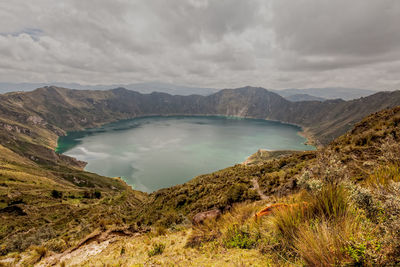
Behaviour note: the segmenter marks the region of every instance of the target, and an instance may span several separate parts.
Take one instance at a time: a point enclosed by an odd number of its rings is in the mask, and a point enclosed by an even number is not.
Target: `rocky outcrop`
[[[26,128],[16,125],[5,123],[0,121],[0,127],[4,128],[6,131],[11,132],[20,133],[28,135],[32,134],[31,133],[31,131],[27,128]]]
[[[30,115],[27,119],[27,122],[30,122],[35,125],[41,124],[39,125],[44,125],[46,124],[42,118],[38,116],[32,115],[31,117]]]
[[[213,209],[215,210],[211,210],[203,212],[198,213],[193,217],[192,221],[193,225],[197,225],[201,224],[206,220],[214,219],[218,219],[221,216],[222,212],[218,209]]]

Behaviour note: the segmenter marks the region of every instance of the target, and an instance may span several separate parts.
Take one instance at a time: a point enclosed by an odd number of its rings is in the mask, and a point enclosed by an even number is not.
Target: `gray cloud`
[[[400,66],[400,2],[396,0],[335,0],[268,0],[149,0],[145,1],[133,0],[62,1],[44,0],[26,1],[22,0],[0,1],[0,82],[76,82],[86,84],[129,83],[155,80],[196,86],[235,87],[246,85],[255,85],[270,88],[338,86],[383,89],[398,89]]]
[[[298,69],[302,68],[314,70],[326,70],[344,67],[350,67],[384,61],[400,60],[400,31],[398,26],[400,22],[400,2],[394,0],[380,1],[374,0],[370,1],[358,0],[349,1],[343,0],[332,1],[328,0],[313,1],[309,0],[292,1],[288,0],[274,1],[273,10],[274,16],[273,23],[277,42],[281,49],[293,52],[293,60],[282,61],[281,66]]]

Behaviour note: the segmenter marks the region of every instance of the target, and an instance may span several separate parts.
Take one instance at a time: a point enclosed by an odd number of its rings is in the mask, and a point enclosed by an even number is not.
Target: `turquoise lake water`
[[[112,177],[121,176],[129,185],[138,190],[149,192],[183,183],[198,175],[208,173],[243,162],[249,156],[261,148],[269,150],[314,150],[313,146],[305,145],[306,139],[298,134],[301,129],[297,126],[270,121],[251,119],[244,119],[221,117],[146,117],[112,123],[99,128],[76,132],[70,132],[67,136],[59,138],[57,152],[71,156],[88,163],[85,170]]]

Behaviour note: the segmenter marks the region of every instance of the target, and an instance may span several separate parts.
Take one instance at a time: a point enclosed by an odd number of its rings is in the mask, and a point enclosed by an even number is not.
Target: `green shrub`
[[[227,201],[228,203],[232,203],[239,202],[244,200],[243,197],[244,193],[247,192],[248,189],[247,189],[246,185],[239,183],[241,184],[236,184],[234,185],[228,190],[227,195]]]
[[[83,198],[88,198],[86,199],[92,198],[91,192],[88,191],[84,191],[83,194]]]
[[[62,198],[63,194],[62,192],[54,189],[51,191],[51,196],[54,198]]]
[[[364,244],[358,244],[352,243],[344,247],[346,252],[351,258],[355,264],[360,265],[364,262],[365,262],[366,254],[366,245]]]
[[[230,226],[227,231],[225,235],[224,242],[224,246],[228,248],[234,248],[249,249],[254,248],[260,238],[260,234],[252,234],[248,225],[246,226],[240,226],[237,224],[233,224],[235,225]]]
[[[98,199],[102,198],[101,197],[101,192],[97,190],[95,190],[94,193],[94,197]]]
[[[154,244],[152,249],[149,251],[148,252],[148,256],[151,257],[156,255],[160,255],[164,252],[165,248],[165,244],[159,243],[155,244]]]
[[[101,197],[102,196],[100,191],[98,190],[93,190],[89,191],[84,191],[83,194],[83,198],[92,199],[96,199],[94,198],[100,199]]]

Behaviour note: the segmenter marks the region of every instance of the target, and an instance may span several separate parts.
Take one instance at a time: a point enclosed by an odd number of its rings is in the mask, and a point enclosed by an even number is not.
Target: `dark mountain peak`
[[[243,87],[235,89],[233,90],[237,90],[241,92],[257,92],[261,93],[270,92],[264,88],[260,87],[246,86],[244,87]]]
[[[267,89],[261,87],[257,87],[247,86],[245,87],[244,87],[233,89],[224,89],[214,94],[216,95],[221,94],[219,95],[227,94],[246,95],[268,95],[277,97],[282,99],[284,98],[275,93],[267,90]]]
[[[111,89],[111,91],[116,92],[122,92],[131,91],[123,87],[116,87],[118,88]]]
[[[74,89],[70,89],[56,86],[52,85],[50,86],[46,86],[38,88],[31,92],[32,93],[52,93],[69,92],[74,91]]]

